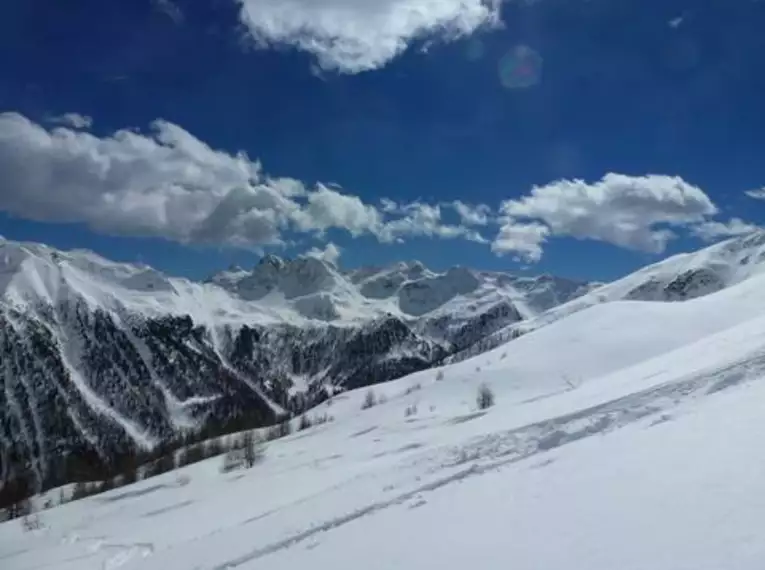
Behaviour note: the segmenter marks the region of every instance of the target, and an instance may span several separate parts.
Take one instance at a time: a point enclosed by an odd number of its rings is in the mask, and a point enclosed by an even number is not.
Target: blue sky
[[[292,256],[311,249],[351,266],[416,258],[436,269],[459,264],[485,269],[555,273],[576,278],[611,279],[671,253],[701,247],[706,241],[750,230],[765,221],[764,203],[745,193],[765,186],[765,3],[748,0],[667,1],[619,0],[458,1],[394,0],[136,0],[104,1],[8,0],[0,10],[0,146],[0,234],[7,238],[42,241],[61,248],[85,247],[117,260],[143,261],[171,273],[200,278],[233,263],[252,265],[262,249]],[[526,64],[527,82],[507,64]]]

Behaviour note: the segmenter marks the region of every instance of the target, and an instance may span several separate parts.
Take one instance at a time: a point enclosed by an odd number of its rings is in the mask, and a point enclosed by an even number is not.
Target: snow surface
[[[765,462],[761,457],[765,392],[765,275],[756,273],[720,292],[681,303],[623,301],[594,306],[563,317],[504,346],[443,369],[423,372],[372,388],[382,403],[362,411],[366,389],[340,394],[311,413],[332,415],[335,420],[269,443],[263,461],[251,469],[220,474],[220,457],[41,513],[45,528],[25,533],[19,520],[0,525],[0,565],[4,570],[61,569],[292,569],[308,567],[322,570],[462,568],[533,570],[552,568],[599,570],[759,570],[765,566],[765,545],[760,528],[765,505]],[[498,403],[487,411],[476,410],[475,395],[480,383],[489,383]]]

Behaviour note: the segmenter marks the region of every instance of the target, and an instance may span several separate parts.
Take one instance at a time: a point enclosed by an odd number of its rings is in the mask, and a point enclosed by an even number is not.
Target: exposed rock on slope
[[[439,275],[414,262],[381,269],[367,268],[346,272],[312,257],[287,261],[268,255],[252,270],[231,269],[202,284],[168,277],[148,267],[114,263],[86,251],[62,252],[42,245],[0,241],[0,463],[4,480],[19,466],[28,465],[41,481],[61,481],[88,463],[116,461],[122,456],[166,441],[193,427],[216,431],[272,422],[285,409],[298,410],[338,390],[390,380],[430,366],[508,325],[533,316],[586,290],[585,285],[548,277],[535,279],[456,268]]]

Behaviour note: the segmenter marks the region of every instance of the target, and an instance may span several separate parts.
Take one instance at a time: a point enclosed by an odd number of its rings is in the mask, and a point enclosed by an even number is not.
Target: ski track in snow
[[[283,549],[289,548],[314,536],[334,529],[392,506],[401,504],[424,493],[430,492],[471,477],[477,476],[587,437],[602,435],[653,415],[661,414],[662,421],[668,421],[667,411],[685,404],[692,399],[733,387],[758,375],[765,378],[765,354],[750,362],[731,366],[727,369],[688,380],[670,383],[565,416],[552,419],[511,431],[483,436],[470,443],[450,450],[453,460],[437,467],[434,471],[473,462],[470,466],[387,500],[373,503],[347,514],[324,522],[272,544],[260,547],[242,556],[215,566],[210,570],[224,570],[235,568]],[[437,453],[433,459],[437,462],[443,458],[443,453]]]

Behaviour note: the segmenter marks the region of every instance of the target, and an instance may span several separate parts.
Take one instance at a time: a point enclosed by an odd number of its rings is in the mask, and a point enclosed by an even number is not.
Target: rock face
[[[202,283],[170,278],[146,266],[113,263],[87,251],[61,252],[43,245],[0,241],[0,477],[7,481],[21,466],[32,471],[38,482],[50,485],[67,479],[86,463],[111,463],[136,451],[149,449],[191,429],[226,430],[274,422],[281,414],[303,410],[337,391],[387,381],[441,362],[450,354],[469,348],[490,334],[588,290],[587,285],[549,277],[527,278],[455,268],[438,275],[417,262],[345,272],[312,257],[287,261],[268,255],[253,270],[231,269]]]

